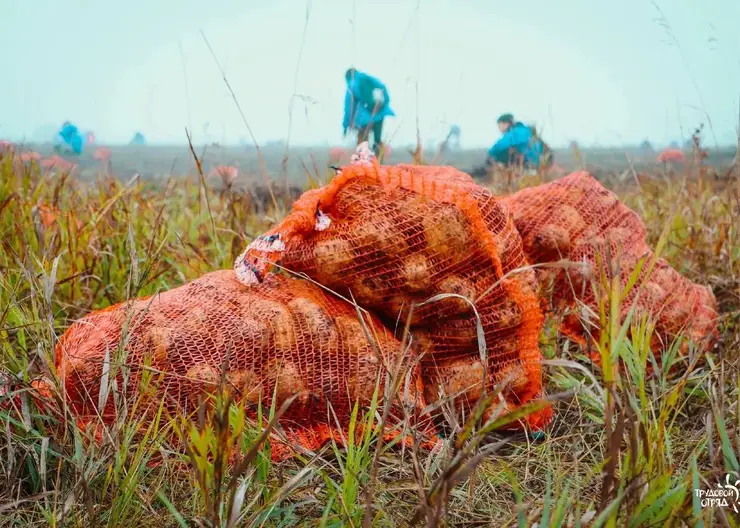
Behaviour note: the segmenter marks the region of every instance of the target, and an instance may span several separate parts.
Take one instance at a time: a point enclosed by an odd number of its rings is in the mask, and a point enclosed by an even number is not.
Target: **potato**
[[[701,328],[697,329],[692,326],[687,336],[687,341],[694,343],[695,349],[700,349],[708,344],[707,339],[708,336],[705,328]]]
[[[499,352],[499,355],[503,358],[509,358],[520,357],[520,344],[516,338],[509,338],[496,343],[496,348]],[[534,356],[538,362],[541,358],[539,353],[535,352]]]
[[[411,338],[411,346],[414,352],[417,357],[422,357],[424,361],[430,361],[433,354],[435,345],[434,341],[427,331],[423,330],[413,330]]]
[[[172,335],[171,339],[187,345],[188,349],[199,349],[199,343],[208,343],[207,347],[219,349],[232,345],[233,336],[227,332],[216,332],[212,330],[214,324],[226,323],[236,316],[228,311],[227,306],[219,305],[207,309],[211,319],[201,321],[198,317],[189,319],[190,312],[184,313],[176,320],[169,323],[165,328],[171,328]],[[201,349],[200,354],[206,353],[203,357],[211,357],[207,352]],[[202,311],[200,307],[192,311],[197,312]]]
[[[196,335],[200,334],[207,328],[212,320],[214,314],[212,312],[210,319],[202,306],[196,306],[186,313],[169,313],[157,314],[154,324],[161,328],[173,328],[173,337],[177,336],[182,338],[191,335]],[[136,322],[137,316],[131,320]],[[158,302],[155,299],[154,303]]]
[[[520,261],[524,256],[522,253],[522,237],[513,224],[509,224],[504,231],[500,233],[496,233],[496,251],[499,258],[504,266],[514,264],[514,259]]]
[[[444,398],[456,397],[465,400],[470,404],[475,404],[483,393],[483,383],[485,368],[481,360],[470,357],[439,365],[426,367],[422,372],[425,378],[424,389],[424,397],[429,404]]]
[[[365,277],[355,281],[349,288],[357,303],[362,306],[373,308],[382,305],[386,294],[383,291],[383,286],[381,281],[374,277]]]
[[[321,306],[310,299],[305,297],[298,297],[288,302],[288,308],[297,316],[305,320],[312,332],[321,333],[334,331],[333,321]]]
[[[516,306],[513,302],[509,302],[497,308],[495,312],[497,321],[496,328],[503,330],[517,327],[521,322],[521,312],[518,306]]]
[[[530,383],[521,364],[518,362],[510,362],[495,372],[494,376],[495,384],[506,383],[506,388],[504,393],[517,393],[527,389]]]
[[[212,319],[212,314],[207,311],[201,307],[196,307],[188,311],[188,316],[184,319],[191,322],[209,323]]]
[[[192,366],[185,372],[185,379],[180,388],[193,408],[203,403],[210,407],[213,402],[211,398],[205,397],[215,394],[219,388],[221,377],[221,369],[216,367],[204,363]]]
[[[643,289],[641,293],[640,303],[645,305],[653,309],[659,309],[667,295],[666,291],[657,283],[652,281],[647,281],[642,287]]]
[[[524,238],[528,254],[538,255],[537,261],[556,261],[566,257],[570,251],[571,241],[570,232],[567,227],[555,224],[546,224]]]
[[[425,236],[429,253],[439,255],[440,257],[455,263],[465,259],[473,249],[474,240],[467,220],[460,211],[450,208],[450,214],[445,216],[437,215],[424,216],[423,223]]]
[[[338,348],[338,337],[339,335],[333,320],[321,306],[308,298],[296,298],[288,303],[288,307],[293,311],[294,316],[299,322],[301,326],[311,332],[313,338],[313,342],[323,350],[330,349],[334,350]]]
[[[466,298],[468,301],[475,302],[477,296],[476,288],[472,282],[460,276],[453,275],[445,278],[436,285],[437,294],[456,294]],[[435,303],[440,309],[451,310],[455,313],[463,313],[471,310],[471,304],[460,298],[448,298]]]
[[[509,211],[514,222],[516,226],[525,225],[531,220],[531,216],[528,214],[528,208],[524,207],[516,206],[510,201],[506,204]]]
[[[600,235],[593,235],[595,236],[582,237],[577,241],[574,247],[583,250],[583,248],[590,248],[590,253],[593,255],[602,251],[603,251],[606,246],[606,241],[604,237]]]
[[[385,301],[383,309],[383,313],[394,321],[398,321],[401,327],[405,325],[408,319],[411,307],[413,301],[405,295],[395,295]],[[415,324],[419,323],[421,319],[418,310],[415,310],[410,323]],[[436,303],[430,307],[432,310]]]
[[[553,224],[559,224],[565,227],[572,234],[581,232],[589,226],[583,214],[577,209],[568,205],[562,205],[557,207],[553,213]]]
[[[549,223],[565,228],[570,234],[571,238],[586,229],[587,225],[581,213],[573,207],[568,205],[559,205],[552,210]]]
[[[694,313],[691,321],[692,327],[705,334],[713,333],[716,329],[717,319],[717,314],[713,307],[705,304],[700,300],[694,306]]]
[[[562,201],[568,204],[575,205],[579,203],[583,198],[585,196],[586,192],[583,187],[572,186],[563,190]]]
[[[306,386],[304,380],[305,373],[301,373],[297,366],[291,362],[283,359],[273,359],[266,364],[266,373],[269,378],[274,380],[276,397],[277,401],[281,403],[296,394],[306,391]],[[305,402],[308,398],[308,393],[298,398],[299,402]]]
[[[675,297],[664,305],[659,317],[659,321],[663,322],[664,321],[678,330],[685,326],[689,321],[691,314],[691,308],[686,303],[684,298],[680,297]]]
[[[342,352],[350,356],[359,356],[364,358],[365,354],[370,356],[366,359],[371,363],[378,361],[378,359],[372,350],[368,336],[363,325],[357,318],[346,316],[336,316],[335,323],[340,339],[340,343]],[[376,337],[372,334],[372,327],[369,323],[367,329],[373,339]]]
[[[151,327],[148,332],[149,348],[149,354],[151,354],[151,364],[152,366],[165,364],[168,357],[168,349],[170,345],[169,339],[170,331],[168,327]]]
[[[596,278],[595,270],[593,264],[579,261],[571,264],[572,267],[565,268],[565,286],[569,292],[573,292],[578,299],[585,293],[589,291],[591,282]]]
[[[226,376],[229,388],[238,392],[243,399],[251,403],[258,404],[262,397],[262,381],[258,375],[252,370],[246,369],[228,372]]]
[[[522,288],[526,293],[532,293],[537,294],[540,289],[540,283],[537,276],[537,272],[533,269],[529,269],[522,271],[518,272],[515,278],[519,281]]]
[[[651,282],[653,282],[659,285],[665,290],[669,292],[675,291],[677,287],[679,287],[684,283],[685,279],[677,272],[669,266],[656,266],[650,277]]]
[[[421,253],[410,256],[404,260],[403,273],[407,287],[413,291],[418,291],[425,290],[429,287],[431,275],[430,277],[429,260],[425,254]]]
[[[221,373],[218,368],[205,364],[201,364],[190,367],[184,376],[192,383],[201,387],[205,392],[212,393],[217,389],[220,381]]]
[[[691,346],[690,339],[686,338],[684,338],[681,342],[678,349],[679,352],[679,356],[688,356],[690,352],[691,348]],[[696,342],[694,342],[694,346],[696,347]]]
[[[377,368],[376,371],[372,376],[367,372],[355,373],[351,373],[347,381],[347,389],[349,397],[353,403],[358,399],[362,403],[371,401],[376,388],[378,386],[378,400],[382,400],[384,393],[384,388],[383,384],[377,385]]]
[[[479,356],[479,348],[475,317],[471,315],[462,319],[448,320],[429,331],[431,345],[424,361],[433,363],[440,360],[450,360],[458,357]]]
[[[351,234],[350,233],[352,246],[356,254],[363,254],[375,251],[379,251],[392,252],[397,254],[402,253],[407,249],[405,238],[401,234],[390,219],[379,216],[374,216],[371,221],[356,221]]]
[[[626,245],[634,235],[634,231],[621,227],[617,227],[605,230],[605,236],[606,240],[618,246],[623,248],[623,250],[627,251],[632,248],[630,248]]]
[[[714,312],[716,307],[716,300],[712,291],[710,287],[698,284],[694,284],[693,288],[697,295],[702,306],[706,307],[712,312]]]
[[[71,378],[88,379],[101,376],[104,364],[100,361],[93,361],[88,357],[84,357],[69,355],[65,355],[62,361],[59,374],[61,378]]]
[[[265,299],[260,299],[254,301],[254,313],[256,318],[264,320],[267,326],[266,331],[272,338],[276,348],[281,351],[290,351],[295,349],[296,345],[296,337],[294,329],[294,324],[290,312],[286,306],[279,302]]]
[[[575,245],[581,244],[585,241],[592,238],[602,236],[603,232],[603,228],[597,224],[593,225],[590,225],[579,234],[577,236],[575,240]]]
[[[615,206],[619,201],[616,195],[612,192],[604,188],[601,188],[594,192],[592,196],[594,206],[600,214],[605,212]]]
[[[349,241],[339,238],[328,238],[317,242],[314,248],[314,256],[316,264],[316,274],[321,283],[332,283],[340,278],[342,270],[352,265],[354,258],[352,251],[352,246]]]

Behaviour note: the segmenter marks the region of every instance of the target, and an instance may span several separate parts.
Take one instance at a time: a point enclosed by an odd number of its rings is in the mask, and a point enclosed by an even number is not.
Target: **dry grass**
[[[239,406],[223,399],[208,420],[165,417],[141,423],[131,411],[109,427],[101,442],[90,442],[69,416],[57,423],[30,399],[30,383],[37,374],[53,377],[53,344],[73,319],[124,299],[171,288],[211,270],[228,268],[251,238],[283,216],[290,198],[279,196],[265,205],[251,194],[196,179],[179,179],[156,185],[136,180],[124,183],[109,177],[85,183],[57,174],[43,174],[34,164],[19,170],[8,156],[0,161],[0,367],[8,379],[0,411],[0,526],[59,526],[406,526],[413,521],[428,526],[557,526],[740,525],[732,510],[702,509],[691,490],[708,487],[738,467],[740,413],[737,353],[740,335],[740,184],[708,169],[694,169],[688,174],[603,174],[607,184],[644,217],[653,246],[663,237],[663,255],[685,276],[713,287],[721,306],[721,340],[700,365],[688,365],[684,359],[669,360],[653,378],[644,376],[650,343],[648,322],[633,322],[632,339],[623,339],[620,326],[601,320],[606,345],[632,366],[620,375],[611,368],[607,374],[590,364],[583,352],[549,326],[542,338],[550,394],[573,393],[558,400],[555,424],[543,436],[505,435],[492,431],[497,424],[476,424],[447,436],[443,450],[432,452],[379,442],[378,421],[383,409],[357,410],[347,447],[332,445],[281,464],[270,463],[270,447]],[[279,415],[279,409],[264,409],[265,417]],[[516,177],[516,185],[536,183]]]

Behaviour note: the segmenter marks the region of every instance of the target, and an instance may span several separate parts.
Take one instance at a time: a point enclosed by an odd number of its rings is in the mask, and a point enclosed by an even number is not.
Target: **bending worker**
[[[552,154],[548,146],[537,135],[533,128],[514,120],[513,114],[503,114],[498,118],[497,123],[502,136],[489,150],[485,166],[489,167],[494,163],[499,163],[509,166],[523,165],[529,168],[547,167],[552,164],[553,160]]]
[[[345,98],[343,126],[343,136],[347,135],[348,129],[357,130],[357,145],[367,140],[372,129],[374,142],[373,149],[378,156],[382,146],[382,137],[383,120],[387,117],[396,115],[389,105],[390,98],[386,86],[378,79],[355,69],[351,68],[346,71],[345,76],[347,87]]]
[[[83,150],[85,141],[79,131],[78,127],[68,121],[65,121],[56,136],[54,150],[60,153],[71,151],[75,154],[80,155]]]

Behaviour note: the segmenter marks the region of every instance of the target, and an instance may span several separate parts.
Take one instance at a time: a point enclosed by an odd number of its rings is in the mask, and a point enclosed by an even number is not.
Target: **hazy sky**
[[[424,142],[441,138],[452,123],[460,125],[465,146],[488,145],[498,137],[494,119],[505,111],[542,128],[544,137],[556,146],[575,138],[584,143],[616,144],[650,138],[658,143],[688,137],[690,128],[710,117],[714,134],[708,130],[708,143],[735,143],[740,91],[740,0],[507,0],[381,0],[364,2],[349,0],[125,0],[0,0],[0,73],[0,138],[22,139],[70,119],[83,129],[94,129],[101,142],[127,141],[139,128],[151,142],[184,142],[186,125],[191,127],[196,141],[234,141],[249,135],[200,32],[206,35],[260,144],[288,136],[293,144],[340,143],[345,69],[352,64],[386,82],[397,117],[385,123],[393,145],[415,141],[417,122]],[[288,115],[293,100],[292,124]]]

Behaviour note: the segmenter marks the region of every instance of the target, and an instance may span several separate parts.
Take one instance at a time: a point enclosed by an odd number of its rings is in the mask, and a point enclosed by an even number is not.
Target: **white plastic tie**
[[[322,231],[328,228],[331,224],[331,220],[329,216],[324,214],[321,210],[317,210],[315,228],[316,231]]]
[[[247,251],[254,250],[268,253],[285,251],[285,245],[280,238],[276,238],[272,240],[259,237],[252,242],[247,246]]]
[[[260,283],[259,278],[253,268],[249,263],[246,258],[249,247],[235,260],[234,265],[235,273],[238,281],[245,285],[249,286]]]

